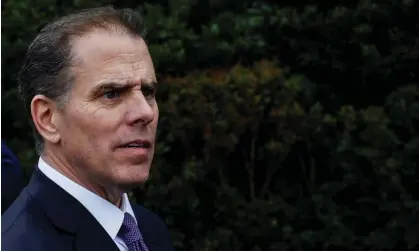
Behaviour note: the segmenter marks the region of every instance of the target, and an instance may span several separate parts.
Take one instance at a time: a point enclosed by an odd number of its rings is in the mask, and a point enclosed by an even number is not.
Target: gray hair
[[[145,37],[145,28],[140,14],[132,9],[123,9],[117,10],[110,6],[88,9],[65,16],[45,26],[39,33],[29,46],[21,69],[18,74],[18,88],[26,109],[31,115],[30,106],[31,102],[34,96],[41,94],[57,102],[58,108],[63,109],[69,98],[69,94],[74,83],[75,78],[70,68],[74,63],[71,44],[74,38],[82,36],[96,29],[103,29],[113,32],[135,36]],[[32,122],[32,124],[37,153],[42,154],[44,147],[44,141]]]

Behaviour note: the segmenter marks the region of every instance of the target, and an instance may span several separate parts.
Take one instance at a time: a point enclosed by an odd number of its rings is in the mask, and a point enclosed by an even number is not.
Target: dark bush
[[[343,106],[336,112],[331,111],[318,100],[316,86],[301,76],[288,74],[272,62],[262,61],[249,68],[238,65],[231,69],[202,72],[182,78],[164,80],[160,92],[161,118],[158,151],[152,177],[141,200],[166,218],[180,249],[185,250],[304,250],[316,247],[328,250],[354,250],[413,249],[418,244],[419,198],[416,191],[419,138],[413,123],[417,123],[419,88],[414,85],[403,87],[389,95],[384,107],[370,106],[364,109],[356,109],[350,105]],[[397,132],[404,131],[404,136]]]

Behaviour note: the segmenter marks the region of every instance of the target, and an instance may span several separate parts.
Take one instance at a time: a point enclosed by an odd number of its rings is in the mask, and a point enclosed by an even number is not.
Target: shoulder
[[[131,204],[133,210],[136,216],[138,224],[143,235],[145,239],[155,243],[158,243],[160,250],[173,250],[172,242],[169,229],[161,218],[155,213],[151,211],[143,206],[136,204]]]
[[[134,212],[136,216],[141,222],[149,227],[151,226],[155,228],[159,229],[162,231],[168,231],[168,229],[166,225],[162,219],[156,214],[143,206],[136,204],[131,204]]]
[[[1,229],[2,233],[2,238],[6,234],[12,229],[20,226],[21,223],[27,216],[30,213],[31,205],[33,205],[33,201],[27,192],[24,189],[22,192],[10,206],[2,215]]]
[[[31,198],[27,192],[23,191],[21,194],[2,216],[1,227],[2,234],[1,235],[2,245],[1,243],[2,250],[14,250],[18,251],[22,250],[41,250],[45,249],[43,237],[46,229],[47,224],[47,220],[35,201]]]

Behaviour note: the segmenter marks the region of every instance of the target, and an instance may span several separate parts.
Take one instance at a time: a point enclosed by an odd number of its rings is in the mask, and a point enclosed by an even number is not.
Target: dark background
[[[419,3],[413,0],[325,1],[174,0],[170,1],[98,0],[9,0],[2,2],[2,137],[20,159],[28,178],[37,160],[27,115],[17,94],[15,77],[27,47],[41,27],[55,18],[75,10],[109,4],[119,7],[131,7],[141,11],[148,30],[147,40],[159,80],[158,100],[161,114],[156,157],[149,182],[131,194],[133,199],[158,213],[169,226],[177,250],[263,251],[288,250],[419,250],[419,190],[418,171],[419,139],[418,135],[419,105],[418,69],[419,35]]]

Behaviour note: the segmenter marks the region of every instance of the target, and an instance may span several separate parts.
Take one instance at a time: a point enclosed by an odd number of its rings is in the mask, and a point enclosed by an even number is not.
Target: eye
[[[118,92],[120,91],[114,90],[111,90],[104,92],[104,97],[108,99],[113,99],[118,98],[120,93]]]
[[[141,90],[143,94],[146,98],[151,98],[155,96],[155,92],[156,92],[155,88],[151,86],[145,86],[147,85],[143,86],[142,86]]]

